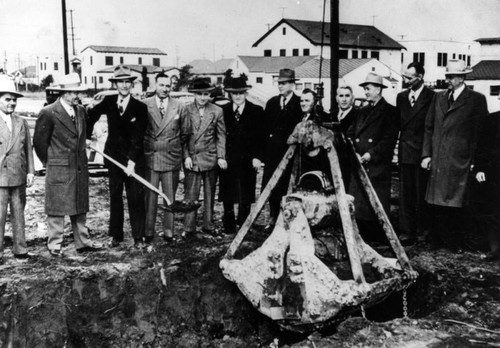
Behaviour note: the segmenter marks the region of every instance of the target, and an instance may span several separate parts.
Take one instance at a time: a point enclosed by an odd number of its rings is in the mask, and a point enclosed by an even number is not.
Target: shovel
[[[140,176],[135,173],[131,173],[131,176],[142,184],[149,189],[154,192],[161,196],[165,201],[167,205],[164,209],[171,212],[187,212],[197,210],[201,205],[200,203],[191,201],[175,201],[172,203],[167,196],[156,187]],[[90,145],[88,147],[92,150],[98,153],[124,171],[126,170],[126,166],[120,163],[108,155]]]

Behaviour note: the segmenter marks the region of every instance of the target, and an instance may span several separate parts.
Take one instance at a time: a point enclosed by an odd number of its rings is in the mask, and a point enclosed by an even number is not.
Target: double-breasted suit
[[[262,126],[264,121],[264,110],[259,106],[245,100],[243,109],[240,113],[239,119],[236,118],[235,103],[228,103],[223,108],[224,121],[226,129],[226,157],[228,166],[227,170],[220,171],[220,193],[224,206],[224,223],[226,230],[234,231],[235,227],[235,219],[233,207],[234,203],[238,203],[238,224],[242,224],[246,218],[250,211],[251,204],[255,201],[256,177],[256,172],[252,165],[252,160],[262,158],[263,149],[263,144],[265,137],[264,130]]]
[[[18,255],[27,254],[27,246],[25,240],[25,224],[24,211],[26,200],[26,180],[27,174],[34,174],[34,163],[31,138],[27,121],[15,114],[11,114],[12,126],[11,132],[4,120],[0,118],[0,259],[3,255],[5,226],[7,215],[7,208],[10,204],[13,241],[13,254]]]
[[[358,117],[352,125],[348,132],[348,137],[352,139],[357,153],[361,156],[368,152],[372,158],[364,166],[370,180],[387,214],[390,214],[391,165],[395,146],[398,134],[398,116],[396,108],[388,103],[383,97],[373,106],[368,106],[359,110]],[[349,193],[354,196],[355,213],[356,219],[367,221],[375,221],[376,217],[368,201],[356,181],[351,179]]]
[[[212,217],[213,213],[215,189],[217,177],[217,166],[218,159],[226,159],[226,132],[222,109],[214,104],[208,103],[204,106],[203,117],[195,101],[186,107],[186,111],[191,123],[193,132],[188,143],[188,153],[186,157],[192,158],[192,169],[186,169],[185,184],[185,195],[187,200],[196,201],[199,197],[202,180],[204,188],[204,208],[203,229],[207,231],[213,231],[213,226]],[[185,227],[188,234],[196,231],[196,211],[186,213],[185,218]]]
[[[74,123],[62,103],[60,98],[56,102],[42,109],[37,119],[33,139],[33,144],[37,155],[46,168],[45,211],[49,217],[48,222],[49,237],[47,246],[51,250],[60,250],[63,237],[62,221],[65,215],[70,215],[75,237],[75,245],[77,249],[92,245],[85,223],[86,215],[89,209],[88,186],[89,181],[86,148],[86,113],[84,107],[78,106],[73,107],[75,119]]]
[[[278,95],[273,97],[266,103],[265,112],[265,117],[266,137],[264,153],[262,159],[265,164],[263,176],[262,188],[263,190],[282,159],[288,148],[287,139],[292,133],[295,127],[302,120],[302,111],[300,105],[300,97],[293,93],[286,105],[282,109],[282,96]],[[276,219],[279,214],[280,204],[281,199],[286,193],[291,172],[292,165],[290,165],[284,173],[271,194],[269,200],[271,218]]]
[[[191,132],[191,121],[187,114],[183,103],[173,98],[167,98],[164,102],[166,109],[163,116],[158,106],[159,99],[156,95],[144,101],[148,110],[148,122],[144,139],[144,145],[146,168],[146,179],[157,188],[161,181],[163,191],[170,201],[174,202],[179,180],[179,175],[184,155],[188,153],[187,147]],[[157,194],[151,191],[146,191],[146,228],[145,233],[146,237],[154,236],[157,211]],[[172,236],[174,225],[174,220],[172,212],[165,212],[163,219],[163,233],[167,236]]]
[[[427,171],[421,168],[422,150],[426,116],[435,93],[424,85],[413,106],[410,101],[410,94],[411,90],[409,89],[398,94],[396,104],[399,113],[400,133],[398,152],[399,174],[400,178],[399,193],[399,227],[402,233],[413,239],[419,234],[423,234],[429,227],[430,222],[428,209],[424,199],[427,185],[427,181],[428,175]]]
[[[121,115],[117,104],[119,95],[106,96],[102,101],[89,111],[89,124],[87,136],[90,139],[94,125],[103,114],[107,115],[108,135],[104,149],[104,153],[126,166],[130,160],[135,163],[135,173],[144,177],[145,160],[144,155],[144,136],[148,118],[148,113],[146,105],[131,96]],[[133,178],[129,177],[119,168],[105,159],[109,172],[110,200],[110,218],[109,233],[117,242],[121,242],[124,237],[123,229],[124,211],[122,194],[124,186],[127,194],[128,208],[133,238],[138,241],[144,237],[145,209],[144,190],[141,184]]]

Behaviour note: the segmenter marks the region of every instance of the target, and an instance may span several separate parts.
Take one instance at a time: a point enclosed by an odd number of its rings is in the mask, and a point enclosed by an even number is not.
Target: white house
[[[488,103],[488,111],[493,112],[500,111],[500,60],[484,60],[472,67],[473,71],[472,73],[466,75],[466,84],[475,90],[485,95]]]
[[[222,84],[224,77],[226,71],[231,68],[234,59],[229,58],[227,59],[221,59],[214,62],[206,59],[202,59],[194,60],[187,64],[193,67],[190,71],[194,76],[201,77],[210,78],[211,83],[215,85]]]
[[[478,58],[478,61],[489,60],[487,61],[496,60],[500,60],[500,37],[493,37],[491,38],[480,38],[475,40],[480,46]]]
[[[322,22],[283,18],[252,45],[254,55],[267,56],[316,56],[321,54],[322,40]],[[339,58],[343,59],[372,58],[378,59],[395,71],[401,71],[401,51],[406,48],[373,26],[339,23]],[[330,45],[330,23],[325,23],[323,42],[323,58],[331,58]]]

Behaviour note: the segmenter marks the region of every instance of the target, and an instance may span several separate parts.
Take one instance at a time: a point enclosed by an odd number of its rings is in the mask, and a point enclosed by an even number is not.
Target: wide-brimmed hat
[[[446,69],[445,75],[458,75],[471,73],[473,70],[469,68],[467,68],[465,61],[461,60],[452,60],[454,59],[450,60],[449,59]]]
[[[50,86],[52,90],[65,91],[84,91],[88,89],[88,88],[81,85],[81,83],[80,76],[76,73],[71,73],[61,77],[58,84],[54,86]]]
[[[287,68],[283,69],[280,69],[279,74],[277,81],[278,82],[290,82],[297,81],[300,79],[296,79],[295,76],[295,71],[291,69],[285,69]]]
[[[197,78],[192,81],[190,88],[187,90],[190,92],[196,93],[197,92],[211,92],[215,87],[211,86],[210,79],[204,78]]]
[[[246,84],[246,79],[242,77],[237,77],[239,78],[235,78],[231,79],[229,86],[225,87],[224,89],[228,92],[243,92],[247,90],[251,89],[252,86]]]
[[[16,91],[14,80],[9,77],[10,76],[4,75],[0,75],[0,94],[4,93],[8,93],[16,96],[17,97],[22,97],[24,96]]]
[[[109,81],[114,82],[127,80],[134,81],[137,77],[138,76],[133,76],[129,67],[124,65],[119,65],[114,68],[113,75],[113,77],[109,78]]]
[[[388,87],[384,85],[383,81],[383,77],[374,73],[370,73],[372,72],[368,73],[364,82],[359,84],[359,86],[363,87],[369,84],[374,84],[372,85],[378,86],[382,88],[386,88]]]

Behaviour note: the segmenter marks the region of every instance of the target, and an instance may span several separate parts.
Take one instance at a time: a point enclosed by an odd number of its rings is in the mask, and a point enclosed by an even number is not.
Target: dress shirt
[[[242,114],[245,107],[245,101],[244,103],[238,106],[239,105],[233,104],[233,110],[235,113],[238,108],[240,115]]]
[[[0,115],[1,117],[7,125],[9,132],[12,132],[12,120],[11,115],[8,115],[0,111]]]
[[[284,108],[288,103],[290,100],[292,96],[292,93],[290,93],[287,97],[281,96],[281,101],[280,99],[281,104],[281,108],[284,109]]]
[[[338,121],[340,121],[345,118],[348,113],[352,110],[352,106],[347,109],[345,110],[340,109],[338,115]]]
[[[67,103],[61,98],[60,97],[61,104],[64,108],[70,117],[73,122],[74,122],[75,116],[75,111],[73,106],[71,106]]]
[[[409,97],[410,103],[412,99],[412,96],[414,96],[415,103],[417,101],[419,96],[423,89],[424,85],[423,84],[418,88],[420,89],[414,90],[410,89]]]
[[[163,105],[165,112],[166,112],[168,104],[169,98],[164,98],[163,101]],[[158,96],[154,97],[156,98],[156,104],[158,108],[160,108],[161,100]]]
[[[130,94],[125,97],[123,97],[120,95],[118,95],[117,102],[117,106],[118,108],[121,104],[123,108],[123,112],[125,111],[130,100]],[[121,103],[119,102],[122,101]]]
[[[465,84],[464,84],[457,89],[453,91],[453,96],[455,102],[457,100],[459,96],[465,88]]]

